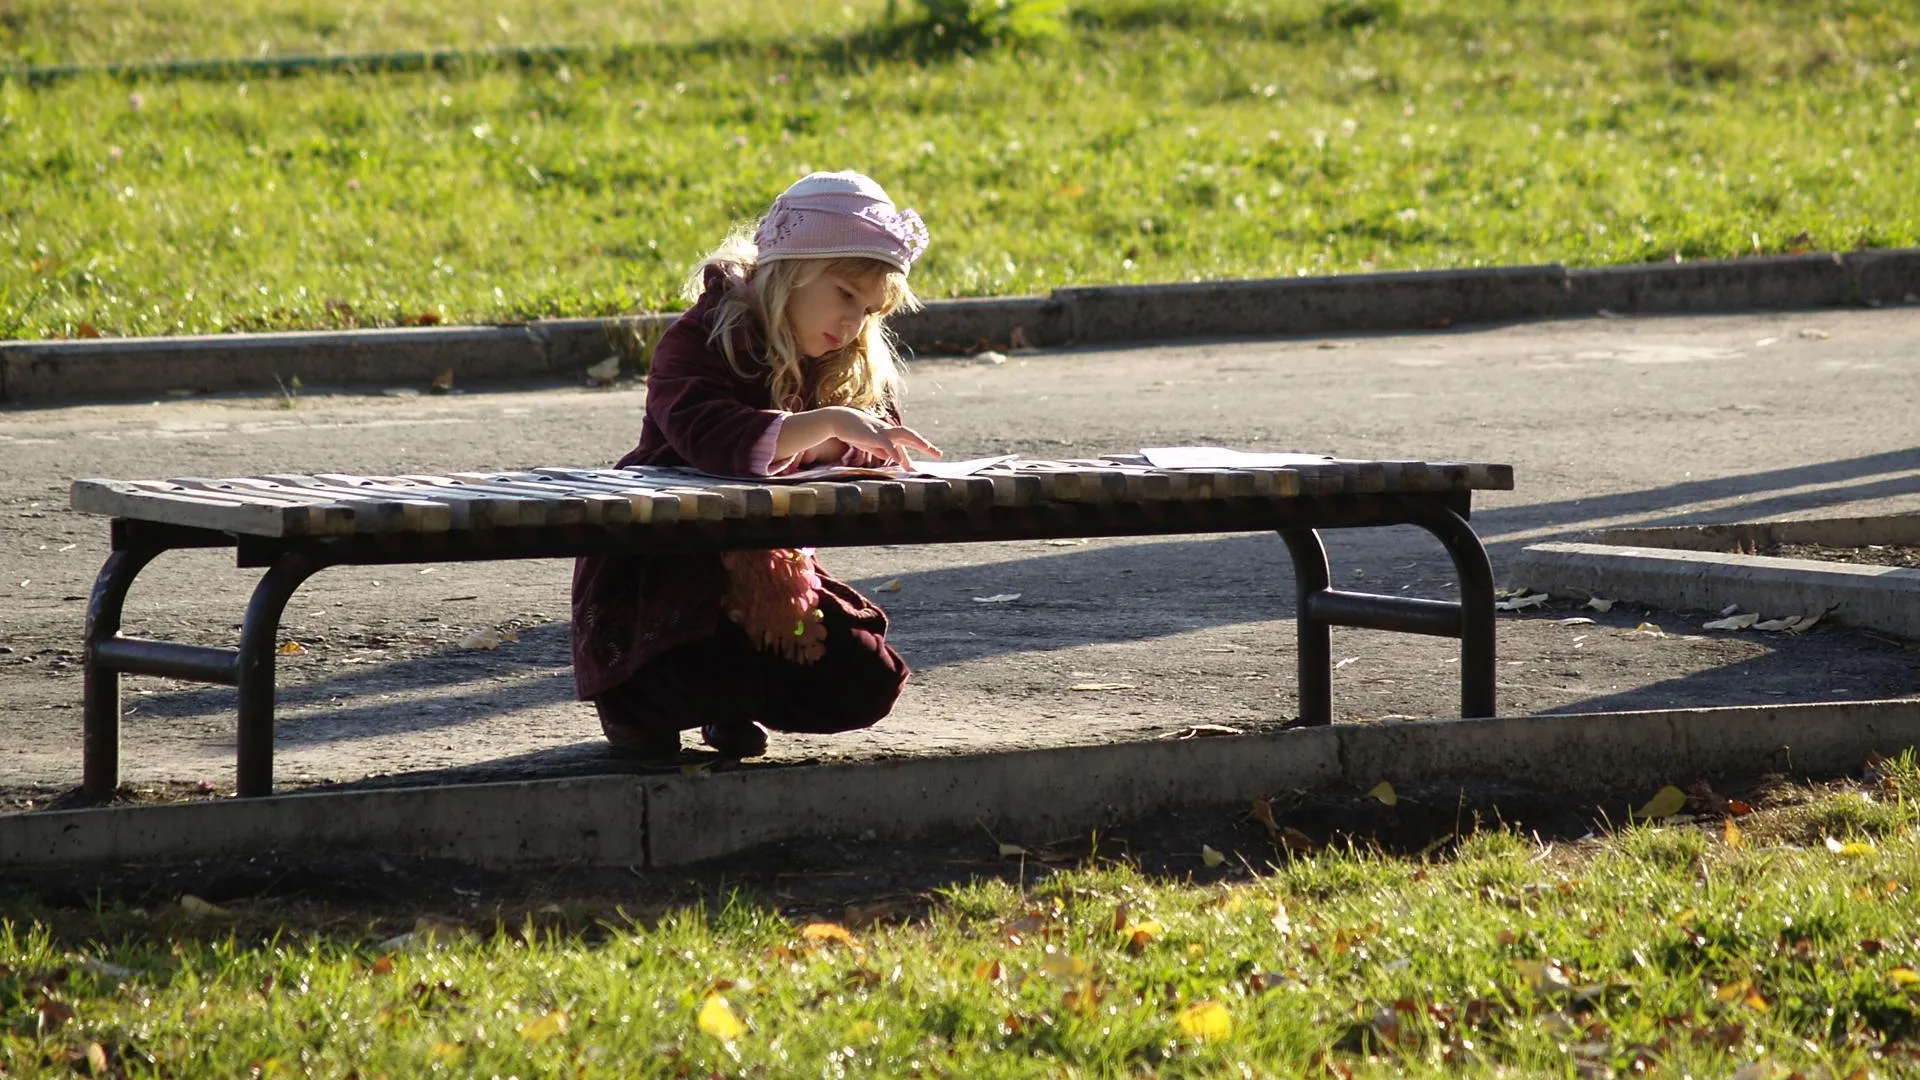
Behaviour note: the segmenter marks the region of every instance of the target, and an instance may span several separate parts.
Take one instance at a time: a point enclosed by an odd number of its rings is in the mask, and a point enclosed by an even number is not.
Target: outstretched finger
[[[896,446],[904,445],[912,447],[928,456],[938,459],[943,456],[940,450],[917,433],[908,428],[899,428],[890,433]]]

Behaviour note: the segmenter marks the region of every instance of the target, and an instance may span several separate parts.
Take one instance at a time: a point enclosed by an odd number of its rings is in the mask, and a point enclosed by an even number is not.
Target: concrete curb
[[[1832,547],[1857,547],[1869,545],[1920,545],[1920,512],[1862,517],[1764,521],[1723,524],[1612,529],[1601,532],[1601,542],[1610,545],[1729,552],[1798,544]]]
[[[1063,288],[1047,296],[940,301],[894,324],[903,341],[921,353],[1008,342],[1017,326],[1038,346],[1086,345],[1180,339],[1428,329],[1464,323],[1613,312],[1651,314],[1778,310],[1920,302],[1920,248],[1579,269],[1555,265],[1160,285]],[[271,390],[297,377],[306,386],[422,385],[450,367],[461,385],[577,373],[612,354],[631,352],[619,339],[672,321],[669,314],[626,318],[545,320],[522,325],[156,338],[0,342],[0,404],[41,405],[73,400],[153,397],[172,391],[214,392]]]
[[[1524,548],[1512,566],[1508,578],[1531,589],[1557,595],[1601,596],[1675,610],[1717,611],[1730,604],[1766,617],[1822,614],[1833,622],[1920,640],[1920,570],[1795,559],[1583,543],[1545,543]]]
[[[244,857],[268,852],[372,851],[450,859],[494,867],[582,864],[675,867],[803,837],[872,831],[880,839],[899,840],[986,825],[1006,840],[1037,839],[1129,821],[1156,810],[1220,806],[1293,788],[1368,787],[1386,779],[1401,787],[1481,779],[1563,792],[1570,798],[1647,794],[1662,784],[1713,775],[1752,776],[1770,772],[1824,778],[1850,774],[1872,753],[1893,754],[1920,743],[1920,701],[1879,701],[1336,726],[1251,736],[1152,742],[872,763],[649,777],[635,776],[286,795],[262,800],[40,812],[0,817],[0,867],[48,868]]]

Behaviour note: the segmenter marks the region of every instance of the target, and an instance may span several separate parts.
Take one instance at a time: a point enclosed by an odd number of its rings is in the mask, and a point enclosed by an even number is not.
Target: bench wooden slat
[[[545,467],[534,470],[536,474],[562,479],[573,488],[627,499],[631,522],[638,524],[670,524],[680,520],[681,499],[676,495],[634,484],[629,477],[617,472],[564,468]]]
[[[438,533],[451,529],[452,512],[446,503],[392,493],[360,490],[343,485],[330,484],[308,474],[269,474],[263,478],[285,486],[321,492],[342,501],[351,501],[356,508],[356,521],[371,521],[371,527],[363,531]]]
[[[487,529],[540,523],[542,512],[537,500],[502,497],[498,495],[465,490],[459,487],[438,485],[421,479],[403,476],[361,476],[350,474],[316,474],[316,479],[347,486],[370,495],[383,493],[441,503],[448,506],[453,529]]]
[[[78,511],[121,517],[129,517],[159,523],[228,530],[268,536],[299,536],[306,520],[304,510],[290,507],[276,508],[229,499],[160,482],[121,481],[106,479],[75,480],[70,497],[71,506]]]
[[[170,478],[169,482],[223,497],[234,498],[252,504],[280,507],[289,510],[284,519],[294,535],[340,535],[353,533],[356,529],[353,511],[346,504],[308,493],[266,488],[250,480],[188,477]]]

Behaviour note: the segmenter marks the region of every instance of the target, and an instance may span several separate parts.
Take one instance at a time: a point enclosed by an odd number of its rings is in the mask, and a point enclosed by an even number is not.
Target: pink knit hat
[[[794,183],[776,199],[758,228],[754,238],[760,262],[801,258],[868,257],[884,261],[905,273],[926,248],[930,238],[921,217],[913,210],[899,210],[878,183],[858,172],[815,172]]]

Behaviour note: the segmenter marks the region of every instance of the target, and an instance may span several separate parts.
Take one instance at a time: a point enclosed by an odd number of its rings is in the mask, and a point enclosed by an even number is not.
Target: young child
[[[653,355],[640,440],[618,465],[681,465],[732,476],[769,475],[818,463],[910,464],[909,452],[940,456],[936,448],[900,422],[901,381],[882,321],[893,312],[918,308],[906,275],[929,241],[924,225],[912,210],[899,211],[879,185],[859,172],[813,173],[788,187],[751,231],[739,229],[699,265],[686,290],[693,305],[662,337]],[[594,702],[606,737],[617,748],[646,757],[674,757],[682,728],[701,727],[704,742],[728,757],[764,754],[767,729],[824,734],[869,726],[890,712],[910,669],[885,639],[887,617],[873,602],[821,571],[809,551],[782,550],[698,555],[592,556],[577,560],[573,585],[572,648],[578,697]]]

